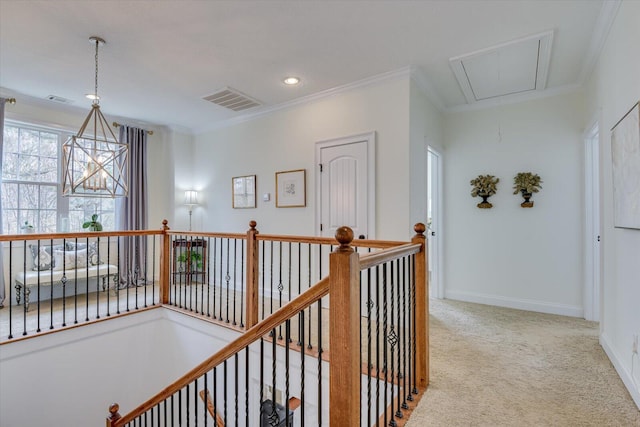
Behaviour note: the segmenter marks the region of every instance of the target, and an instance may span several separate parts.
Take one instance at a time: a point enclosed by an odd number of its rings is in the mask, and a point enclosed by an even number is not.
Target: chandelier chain
[[[98,51],[99,41],[97,38],[95,41],[96,46],[95,51],[95,81],[94,92],[95,98],[93,101],[94,104],[99,104],[98,91]]]

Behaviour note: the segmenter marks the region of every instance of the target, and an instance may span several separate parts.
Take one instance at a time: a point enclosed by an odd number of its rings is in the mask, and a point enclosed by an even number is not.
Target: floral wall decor
[[[541,185],[542,181],[539,175],[528,172],[519,172],[514,178],[513,194],[521,193],[525,201],[520,206],[524,208],[533,208],[534,202],[530,200],[533,193],[537,193],[542,188]]]
[[[494,206],[486,199],[497,192],[497,185],[499,181],[499,178],[497,178],[492,175],[480,175],[474,179],[469,182],[472,187],[471,196],[475,197],[479,196],[483,198],[482,202],[477,204],[477,207],[485,209],[490,208]]]

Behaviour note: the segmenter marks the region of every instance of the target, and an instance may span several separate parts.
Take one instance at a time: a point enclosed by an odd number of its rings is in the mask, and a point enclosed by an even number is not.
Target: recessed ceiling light
[[[289,76],[291,77],[286,77],[283,81],[284,84],[289,85],[296,85],[300,83],[300,79],[297,77]]]
[[[99,100],[100,98],[100,97],[94,94],[86,94],[85,97],[91,100]]]

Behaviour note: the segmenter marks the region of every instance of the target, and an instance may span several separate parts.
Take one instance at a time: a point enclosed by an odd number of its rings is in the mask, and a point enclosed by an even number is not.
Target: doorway
[[[444,285],[442,277],[442,217],[442,186],[443,182],[442,167],[442,156],[437,150],[428,145],[427,160],[427,233],[428,263],[429,296],[440,299],[444,298]]]
[[[585,264],[584,314],[585,320],[600,321],[600,300],[601,272],[600,223],[599,148],[599,127],[597,121],[585,135],[585,244]]]
[[[316,143],[316,162],[318,166],[316,176],[316,235],[334,238],[336,229],[342,226],[348,226],[353,229],[355,239],[375,238],[375,132],[370,132]]]

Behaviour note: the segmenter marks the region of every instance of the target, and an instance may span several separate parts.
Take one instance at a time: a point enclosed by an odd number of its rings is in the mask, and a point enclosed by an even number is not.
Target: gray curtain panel
[[[2,168],[4,129],[4,115],[6,99],[0,97],[0,182],[2,177]],[[5,291],[4,264],[3,248],[1,243],[0,246],[0,308],[4,307],[5,296],[6,298]],[[3,232],[2,205],[2,200],[0,196],[0,234],[4,233]],[[2,190],[0,186],[0,195]]]
[[[147,132],[142,129],[121,125],[119,135],[119,142],[128,144],[128,160],[124,168],[125,179],[128,184],[128,196],[116,199],[116,229],[121,230],[144,230],[148,229],[147,218],[148,214],[147,191]],[[147,238],[143,236],[136,236],[132,237],[122,237],[120,241],[119,271],[121,287],[144,285],[147,279],[146,275],[147,271],[146,264],[147,253],[146,248]]]

